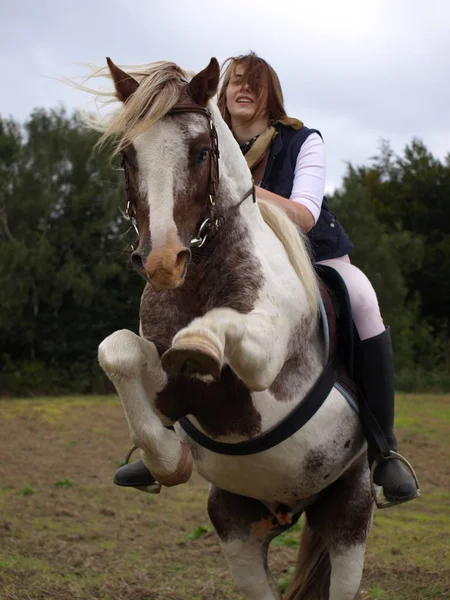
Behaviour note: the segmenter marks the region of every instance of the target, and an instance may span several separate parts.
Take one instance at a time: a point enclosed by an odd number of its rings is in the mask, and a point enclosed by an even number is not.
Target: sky
[[[399,153],[415,137],[421,138],[436,157],[443,158],[450,152],[450,2],[446,0],[186,0],[0,0],[0,68],[1,72],[0,115],[24,121],[35,107],[56,107],[61,104],[70,109],[95,109],[91,97],[60,82],[57,78],[82,76],[88,72],[81,63],[104,65],[106,55],[119,65],[148,63],[157,60],[172,60],[187,70],[200,71],[214,55],[221,62],[228,57],[253,50],[273,65],[281,80],[288,114],[321,131],[327,150],[327,191],[339,187],[348,162],[358,165],[368,164],[379,148],[382,139],[389,140],[394,150]]]

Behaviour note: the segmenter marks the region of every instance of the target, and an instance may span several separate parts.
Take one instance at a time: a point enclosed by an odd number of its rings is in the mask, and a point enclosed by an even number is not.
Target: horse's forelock
[[[149,128],[159,120],[182,98],[191,75],[172,62],[161,61],[139,66],[122,67],[125,72],[139,82],[139,86],[117,110],[103,118],[88,116],[84,119],[89,126],[101,132],[99,145],[103,144],[112,137],[118,140],[115,149],[115,153],[119,152],[132,143],[136,136]],[[116,91],[113,89],[108,92],[101,92],[82,86],[76,86],[110,102],[117,100]],[[92,77],[102,77],[113,78],[108,68],[94,70]]]

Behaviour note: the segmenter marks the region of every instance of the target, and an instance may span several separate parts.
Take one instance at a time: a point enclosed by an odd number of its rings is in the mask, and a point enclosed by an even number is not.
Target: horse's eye
[[[204,163],[206,160],[208,156],[208,150],[206,149],[202,149],[199,154],[197,158],[197,163],[200,164]]]

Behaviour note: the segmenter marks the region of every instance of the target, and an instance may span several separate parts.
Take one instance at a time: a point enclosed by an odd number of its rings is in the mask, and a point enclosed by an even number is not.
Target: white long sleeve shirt
[[[316,133],[312,133],[304,142],[297,158],[293,186],[290,200],[303,204],[311,212],[315,224],[319,217],[321,209],[325,188],[326,161],[324,144],[320,136]]]

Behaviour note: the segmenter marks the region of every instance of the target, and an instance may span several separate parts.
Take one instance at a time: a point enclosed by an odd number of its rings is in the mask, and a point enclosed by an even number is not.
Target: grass
[[[73,481],[67,478],[62,478],[54,483],[55,487],[59,488],[66,489],[73,486]]]
[[[25,484],[23,488],[19,491],[20,494],[24,496],[28,496],[32,495],[37,491],[29,485],[27,484]]]
[[[119,402],[115,397],[72,397],[0,401],[0,445],[2,486],[0,490],[0,599],[5,600],[200,600],[243,600],[233,584],[215,533],[209,523],[206,511],[207,484],[197,476],[184,486],[167,489],[155,496],[117,488],[111,484],[112,475],[129,448],[128,430]],[[414,464],[421,482],[422,498],[412,503],[376,513],[369,540],[362,588],[364,599],[401,600],[450,599],[450,471],[450,396],[398,394],[397,431],[401,450]],[[285,591],[292,574],[299,543],[302,520],[294,528],[275,539],[271,546],[270,563],[280,591]]]

